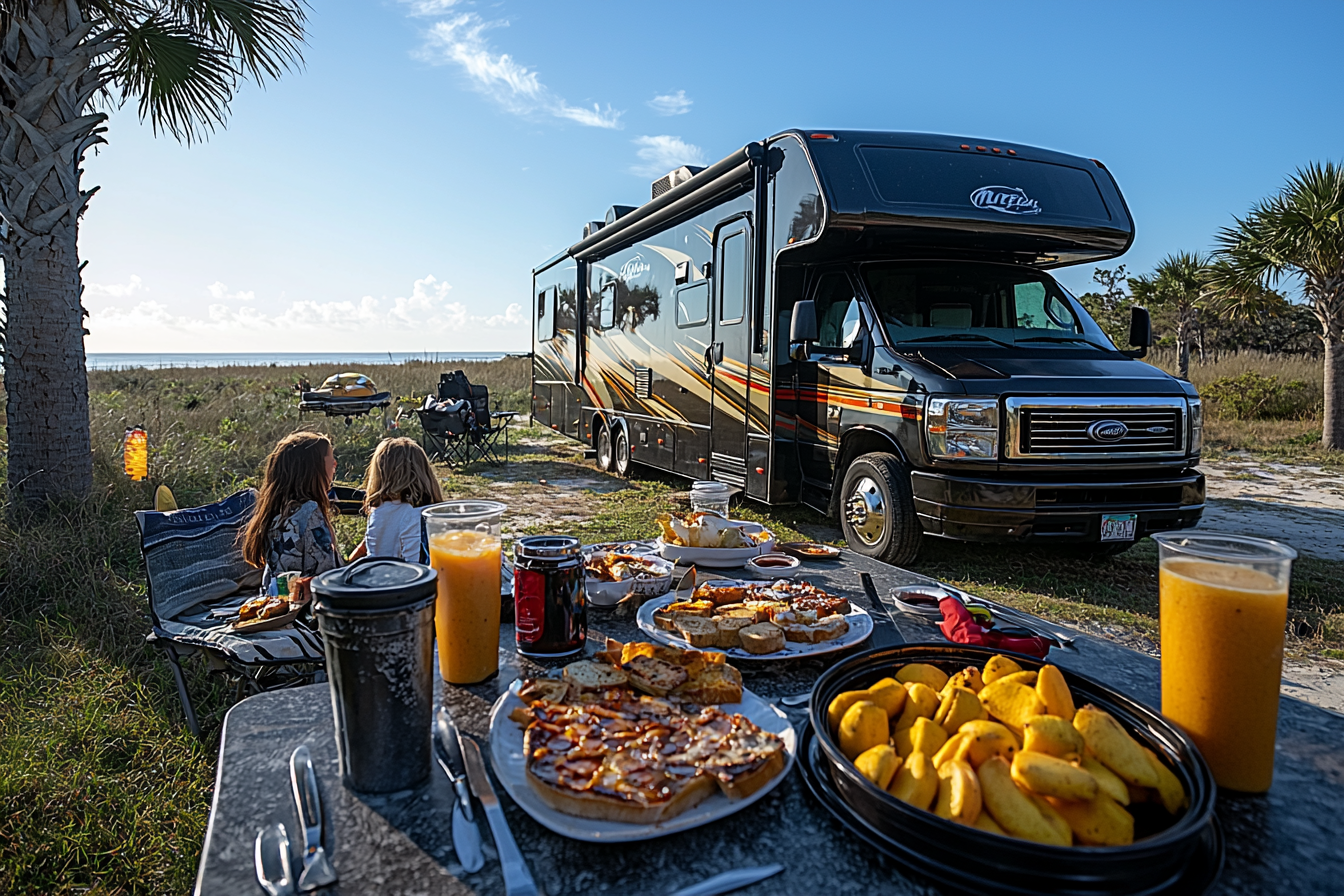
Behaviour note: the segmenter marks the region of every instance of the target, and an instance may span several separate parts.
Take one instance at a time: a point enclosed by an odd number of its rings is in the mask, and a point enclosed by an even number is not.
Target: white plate
[[[753,660],[787,659],[831,653],[856,645],[867,639],[874,629],[872,619],[866,610],[851,599],[850,611],[846,616],[850,629],[841,638],[815,643],[786,641],[784,649],[768,654],[753,654],[742,648],[702,648],[721,651],[731,658]],[[657,642],[682,648],[695,649],[677,633],[660,628],[654,620],[654,612],[674,602],[694,599],[690,590],[675,593],[645,602],[637,612],[637,623],[640,629]],[[748,586],[760,587],[761,582],[739,582]],[[716,584],[732,584],[731,580],[716,580]]]
[[[737,812],[765,796],[787,777],[793,767],[797,746],[794,728],[778,708],[744,688],[742,703],[722,704],[724,712],[741,714],[764,730],[778,734],[784,742],[786,753],[785,768],[752,795],[733,801],[718,791],[690,809],[666,821],[655,824],[636,824],[576,817],[554,810],[538,797],[526,779],[525,762],[523,751],[524,729],[508,717],[511,711],[524,705],[517,693],[520,683],[515,681],[492,707],[490,719],[490,755],[495,772],[504,788],[519,806],[539,823],[556,833],[575,839],[603,843],[625,842],[652,839],[707,824]]]
[[[697,548],[674,545],[664,542],[662,538],[656,539],[661,556],[678,564],[722,568],[740,567],[753,557],[774,551],[775,539],[772,537],[761,544],[745,548]],[[741,526],[749,533],[764,531],[765,527],[760,524],[748,521],[731,520],[732,525]]]

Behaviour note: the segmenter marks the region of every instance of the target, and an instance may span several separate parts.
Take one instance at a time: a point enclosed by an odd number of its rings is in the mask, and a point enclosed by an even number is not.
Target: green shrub
[[[1281,384],[1277,376],[1248,371],[1239,375],[1217,379],[1200,389],[1203,398],[1211,404],[1213,411],[1217,416],[1241,420],[1301,418],[1314,415],[1316,408],[1315,397],[1307,382],[1295,379]]]

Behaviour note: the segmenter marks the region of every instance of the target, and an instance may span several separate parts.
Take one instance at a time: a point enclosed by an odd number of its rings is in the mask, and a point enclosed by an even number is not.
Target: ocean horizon
[[[318,364],[353,366],[364,364],[398,364],[414,361],[445,363],[460,361],[495,361],[507,356],[526,354],[517,352],[303,352],[250,353],[246,352],[220,353],[111,353],[98,352],[86,354],[86,368],[93,370],[119,370],[139,368],[156,369],[243,366],[300,366]]]

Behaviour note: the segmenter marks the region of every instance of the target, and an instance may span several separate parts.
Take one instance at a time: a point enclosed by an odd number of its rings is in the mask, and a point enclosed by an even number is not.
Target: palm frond
[[[243,71],[258,82],[276,78],[303,60],[300,49],[304,36],[305,13],[302,5],[288,0],[171,0],[166,5],[179,20],[187,24],[193,32],[224,48],[237,59]]]
[[[137,98],[141,118],[149,120],[156,131],[162,129],[189,143],[223,123],[238,77],[229,55],[216,44],[204,41],[187,25],[154,13],[127,27],[114,29],[110,42],[115,49],[107,66],[113,80],[125,96]]]

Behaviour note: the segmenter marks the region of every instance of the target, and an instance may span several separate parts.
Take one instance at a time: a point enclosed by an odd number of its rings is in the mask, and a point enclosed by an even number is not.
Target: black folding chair
[[[235,685],[235,700],[261,691],[312,683],[324,668],[325,659],[319,635],[300,621],[272,631],[245,634],[232,631],[228,612],[259,592],[261,571],[244,562],[238,540],[255,507],[255,494],[250,488],[214,504],[168,512],[136,511],[146,572],[152,630],[146,641],[163,652],[173,674],[190,731],[199,737],[200,729],[179,660],[198,653],[205,658],[209,671],[226,675]]]
[[[424,435],[423,446],[431,457],[443,460],[451,465],[467,464],[479,459],[497,466],[508,460],[509,446],[508,424],[517,413],[490,410],[488,387],[470,383],[463,370],[441,374],[438,390],[438,401],[429,400],[417,411]],[[500,457],[501,439],[503,452]]]

